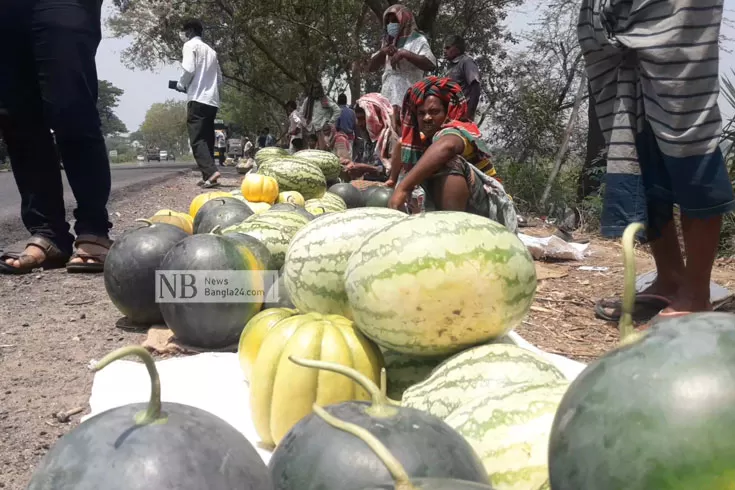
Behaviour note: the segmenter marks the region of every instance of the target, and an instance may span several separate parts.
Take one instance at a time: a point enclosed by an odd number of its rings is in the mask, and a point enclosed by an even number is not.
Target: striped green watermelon
[[[273,211],[269,210],[262,213],[253,215],[246,219],[243,223],[265,223],[274,225],[279,227],[287,234],[292,237],[303,227],[311,221],[308,218],[296,212],[284,211]]]
[[[346,209],[337,204],[333,201],[328,199],[326,200],[321,198],[317,199],[311,199],[306,201],[304,206],[305,210],[316,216],[326,214],[343,212]]]
[[[327,191],[324,195],[319,198],[321,201],[332,204],[336,207],[340,207],[343,210],[349,209],[346,203],[342,197],[334,193]]]
[[[284,149],[276,147],[267,147],[261,149],[256,153],[254,158],[258,166],[262,165],[265,162],[274,158],[284,157],[288,157],[289,155],[288,151]]]
[[[468,441],[483,462],[495,490],[537,490],[549,479],[548,458],[549,438],[555,414],[562,398],[570,384],[566,380],[545,384],[521,383],[496,392],[491,391],[466,403],[443,420]]]
[[[257,239],[266,246],[271,254],[271,260],[269,266],[271,270],[279,270],[283,265],[287,249],[291,240],[293,235],[279,223],[271,223],[259,221],[245,221],[243,223],[229,227],[223,230],[223,234],[234,232],[248,235]]]
[[[394,351],[388,350],[383,350],[383,355],[385,363],[387,382],[387,395],[392,399],[400,400],[406,390],[410,387],[427,379],[431,373],[445,358],[431,358],[412,356]]]
[[[355,320],[365,334],[382,347],[415,355],[434,356],[454,353],[473,345],[501,337],[520,324],[531,306],[537,285],[535,266],[532,257],[520,239],[505,227],[487,218],[465,212],[442,211],[410,216],[370,237],[349,259],[345,277],[346,289]]]
[[[280,191],[296,191],[302,194],[305,199],[310,199],[322,197],[327,190],[326,180],[321,170],[315,164],[293,157],[279,157],[268,160],[259,166],[257,173],[263,175],[271,176],[278,182]]]
[[[492,393],[497,393],[519,384],[533,384],[542,385],[566,380],[564,374],[552,364],[535,353],[514,345],[504,344],[488,344],[466,350],[446,360],[433,371],[428,379],[409,388],[403,394],[402,405],[422,410],[443,419],[460,407],[476,398]]]
[[[311,149],[307,149],[296,152],[294,156],[311,162],[318,166],[322,171],[327,180],[333,180],[339,178],[342,168],[339,158],[335,154],[326,151]]]
[[[301,311],[328,314],[338,314],[351,319],[351,313],[344,288],[344,271],[349,257],[360,245],[366,237],[387,225],[406,218],[405,214],[389,209],[375,210],[353,209],[324,216],[312,221],[297,233],[289,246],[284,267],[284,280],[289,296],[296,307]]]

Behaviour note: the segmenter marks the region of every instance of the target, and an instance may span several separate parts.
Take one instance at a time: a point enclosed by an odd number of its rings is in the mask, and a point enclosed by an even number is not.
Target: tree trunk
[[[601,175],[598,169],[607,167],[606,153],[607,154],[604,135],[602,133],[597,116],[593,97],[589,97],[588,102],[588,116],[589,126],[587,138],[587,146],[585,162],[579,176],[578,185],[578,198],[580,201],[598,190],[601,185]]]
[[[582,76],[576,96],[575,101],[562,142],[561,146],[558,152],[554,166],[547,182],[546,187],[540,200],[540,208],[543,209],[550,194],[551,189],[563,163],[573,128],[586,87],[586,75],[583,71]]]

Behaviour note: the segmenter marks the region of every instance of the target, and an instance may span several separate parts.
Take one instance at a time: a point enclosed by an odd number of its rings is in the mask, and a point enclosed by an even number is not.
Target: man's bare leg
[[[718,247],[722,221],[722,215],[705,219],[697,219],[682,215],[682,224],[686,255],[686,266],[684,275],[679,288],[670,306],[663,311],[663,313],[707,311],[711,309],[710,296],[710,284],[712,270]]]
[[[657,239],[650,242],[651,249],[657,271],[657,276],[653,283],[647,288],[643,292],[662,296],[669,299],[673,300],[685,280],[685,265],[678,239],[674,220],[671,220],[660,229],[661,234]]]

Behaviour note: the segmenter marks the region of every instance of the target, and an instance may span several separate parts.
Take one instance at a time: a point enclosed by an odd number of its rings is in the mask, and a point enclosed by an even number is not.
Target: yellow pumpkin
[[[249,202],[265,202],[272,205],[278,197],[279,193],[279,189],[277,181],[273,177],[257,174],[247,174],[244,178],[241,185],[241,193]]]
[[[211,191],[213,192],[208,192],[197,195],[192,201],[189,208],[189,214],[192,218],[196,218],[196,214],[203,205],[210,200],[219,197],[231,197],[230,193],[222,191]]]
[[[172,225],[177,227],[189,234],[193,234],[193,223],[182,216],[178,214],[156,214],[147,220],[153,223],[163,223]]]
[[[342,316],[309,313],[291,316],[279,322],[268,331],[259,349],[250,377],[250,392],[251,412],[256,430],[265,445],[275,447],[297,422],[312,412],[313,403],[323,406],[354,400],[370,400],[369,394],[355,382],[337,373],[320,371],[296,365],[289,360],[289,356],[335,363],[355,369],[377,384],[384,364],[382,354],[376,345],[357,330],[353,322]]]
[[[249,381],[253,366],[263,341],[268,332],[281,321],[299,313],[296,309],[284,308],[269,308],[258,313],[246,324],[240,338],[238,349],[238,356],[241,368],[245,376],[246,381]]]
[[[286,191],[279,193],[277,201],[279,203],[287,203],[299,206],[304,207],[305,201],[303,195],[296,191]]]

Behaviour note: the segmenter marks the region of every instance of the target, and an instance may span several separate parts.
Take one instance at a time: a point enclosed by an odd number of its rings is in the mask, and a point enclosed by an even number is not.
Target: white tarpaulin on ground
[[[160,378],[162,401],[190,405],[211,413],[228,422],[254,445],[265,462],[269,462],[271,451],[258,447],[259,438],[252,422],[249,400],[249,387],[245,381],[236,353],[204,353],[192,356],[167,359],[156,363]],[[92,411],[83,420],[110,409],[132,403],[148,401],[150,394],[150,379],[144,364],[133,361],[122,360],[112,363],[95,375],[89,404]],[[556,355],[541,351],[516,334],[512,333],[507,337],[508,341],[538,353],[553,363],[572,381],[585,368],[584,364]]]

